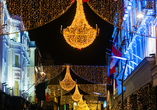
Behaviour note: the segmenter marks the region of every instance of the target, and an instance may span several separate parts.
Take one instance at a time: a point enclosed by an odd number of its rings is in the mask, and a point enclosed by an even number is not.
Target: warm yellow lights
[[[75,91],[73,95],[72,94],[72,99],[77,102],[78,101],[82,98],[82,96],[79,91],[78,89],[78,85],[76,83]]]
[[[61,0],[63,1],[57,0],[5,0],[7,5],[8,9],[10,15],[17,15],[20,17],[16,17],[21,20],[23,20],[22,21],[21,25],[23,22],[25,27],[22,27],[19,23],[19,27],[23,28],[20,31],[28,30],[36,28],[44,25],[56,19],[66,12],[71,6],[73,3],[72,4],[71,0]],[[1,3],[2,7],[1,5],[0,10],[4,10],[3,4]],[[10,33],[20,32],[18,31],[20,30],[11,30],[14,31]],[[5,23],[8,25],[11,23],[7,22]],[[16,24],[12,24],[13,27]],[[10,30],[10,26],[8,29],[6,28],[8,30]],[[9,32],[11,31],[6,31]]]
[[[81,107],[85,106],[85,101],[83,101],[82,96],[79,102],[78,101],[78,106],[82,106]]]
[[[82,96],[80,100],[78,103],[77,110],[81,110],[79,109],[84,110],[89,110],[88,104],[87,106],[85,99],[83,102]]]
[[[66,73],[64,78],[60,83],[60,85],[63,89],[68,91],[73,89],[75,87],[76,83],[72,78],[70,74],[70,66],[68,65],[66,65]]]
[[[68,44],[75,48],[82,49],[80,48],[84,48],[88,46],[93,43],[93,42],[98,34],[99,34],[99,31],[96,24],[96,29],[92,28],[88,23],[85,16],[83,8],[83,4],[82,0],[75,0],[77,1],[77,5],[76,12],[74,19],[71,25],[68,27],[64,29],[63,30],[63,35],[65,39]],[[62,27],[61,25],[61,29],[62,31]]]

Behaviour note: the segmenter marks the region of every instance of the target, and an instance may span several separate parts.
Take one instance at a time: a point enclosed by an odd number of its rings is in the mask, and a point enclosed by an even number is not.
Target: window
[[[17,32],[17,28],[12,26],[10,28],[10,33],[14,33],[9,35],[10,39],[16,42],[20,42],[20,32]]]
[[[17,96],[18,96],[18,88],[19,84],[18,86],[18,81],[15,81],[15,82],[14,95]]]
[[[15,55],[15,67],[19,67],[19,55]]]
[[[15,36],[15,40],[16,42],[20,42],[20,33],[18,32],[16,32]]]

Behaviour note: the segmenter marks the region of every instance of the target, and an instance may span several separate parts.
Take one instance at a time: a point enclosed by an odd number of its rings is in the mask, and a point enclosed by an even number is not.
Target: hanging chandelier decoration
[[[85,110],[89,110],[89,108],[87,104],[86,105],[86,100],[83,101],[82,96],[80,100],[78,103],[78,108],[81,109]]]
[[[86,102],[85,104],[85,101],[83,101],[82,96],[79,102],[78,101],[78,106],[82,106],[81,107],[85,106]]]
[[[72,94],[72,99],[77,102],[78,101],[80,100],[82,96],[79,91],[78,89],[78,85],[76,83],[75,90],[75,91],[73,95]]]
[[[89,25],[87,20],[86,19],[85,14],[83,8],[83,1],[81,0],[75,0],[77,1],[77,5],[76,12],[74,19],[72,22],[72,24],[68,27],[62,30],[62,25],[60,30],[64,37],[64,38],[69,45],[75,48],[81,49],[86,47],[93,43],[94,39],[95,41],[96,36],[100,35],[99,34],[99,30],[96,24],[96,29],[95,29]]]
[[[63,89],[68,91],[73,89],[75,87],[76,83],[72,78],[70,74],[70,66],[68,65],[66,65],[66,73],[64,78],[60,83],[60,85]]]

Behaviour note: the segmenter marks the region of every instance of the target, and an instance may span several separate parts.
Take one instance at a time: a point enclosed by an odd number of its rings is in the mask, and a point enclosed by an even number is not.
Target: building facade
[[[34,89],[34,87],[30,84],[34,83],[34,71],[33,69],[30,75],[30,66],[35,66],[35,51],[36,47],[34,41],[30,41],[29,35],[27,31],[21,31],[24,27],[24,25],[22,21],[21,22],[21,17],[16,15],[10,15],[7,9],[7,7],[6,0],[0,0],[0,4],[1,8],[0,12],[1,16],[0,18],[0,22],[1,30],[0,28],[1,33],[0,38],[0,91],[1,91],[8,95],[13,96],[22,97],[27,100],[31,99],[30,98],[30,94]]]
[[[156,99],[153,99],[150,93],[152,89],[153,91],[156,90],[157,82],[157,75],[156,70],[155,68],[157,63],[156,50],[157,24],[156,16],[157,14],[157,4],[156,0],[125,0],[123,5],[124,9],[124,13],[121,26],[120,28],[115,26],[114,31],[112,36],[113,40],[113,45],[121,52],[124,59],[120,59],[116,68],[116,72],[114,73],[113,90],[112,98],[108,103],[110,102],[110,108],[115,109],[122,109],[122,80],[121,82],[123,75],[124,72],[123,94],[123,104],[125,109],[155,109],[155,107],[153,108],[152,102],[142,103],[143,100],[148,100],[146,99],[154,100],[153,104],[156,104]],[[117,16],[114,21],[118,21]],[[142,93],[143,91],[147,91],[147,93]],[[131,98],[134,96],[133,100]],[[116,89],[115,85],[117,85]],[[147,96],[144,98],[142,97]],[[133,107],[135,108],[130,108]]]

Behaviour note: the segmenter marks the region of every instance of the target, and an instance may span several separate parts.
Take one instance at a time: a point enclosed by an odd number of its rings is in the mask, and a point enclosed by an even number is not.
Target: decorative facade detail
[[[2,34],[0,36],[0,90],[1,90],[7,94],[13,96],[20,96],[28,100],[30,99],[30,95],[31,93],[30,89],[32,86],[32,91],[34,90],[33,86],[29,83],[34,84],[34,72],[31,73],[33,74],[29,74],[29,71],[34,71],[34,69],[32,70],[30,70],[29,66],[34,66],[34,51],[36,48],[35,43],[34,41],[30,41],[29,35],[27,31],[20,32],[21,28],[24,28],[24,24],[21,22],[20,17],[16,15],[12,15],[12,18],[10,15],[7,8],[6,0],[1,0],[0,3],[3,8],[0,11],[1,16],[0,23],[1,28],[0,30]],[[10,34],[5,34],[8,33]]]
[[[141,102],[139,102],[137,94],[135,95],[134,96],[135,91],[136,91],[149,83],[152,84],[152,70],[155,65],[156,60],[157,56],[155,59],[156,53],[156,37],[157,33],[156,29],[157,25],[156,16],[156,11],[157,5],[156,1],[152,0],[147,1],[143,0],[144,1],[132,0],[126,0],[128,1],[124,1],[123,5],[124,9],[123,22],[122,20],[121,28],[114,27],[113,36],[112,34],[113,42],[113,43],[118,50],[122,53],[122,57],[127,59],[126,60],[128,61],[122,60],[120,60],[116,69],[116,71],[114,75],[113,94],[113,100],[111,103],[111,107],[115,106],[120,107],[121,106],[122,99],[121,95],[122,91],[122,81],[118,79],[122,79],[123,72],[124,72],[124,76],[123,93],[124,96],[123,101],[123,105],[125,105],[132,103],[136,103],[129,106],[133,106],[137,109],[146,109],[150,108],[149,104],[144,104],[140,107],[145,107],[143,108],[139,108]],[[115,23],[118,19],[118,11],[115,18]],[[126,98],[133,94],[133,96],[128,99]],[[115,82],[117,82],[117,88],[115,88]],[[134,99],[137,99],[137,103],[136,101],[133,102]],[[126,69],[124,69],[125,64],[126,65]],[[134,108],[130,108],[128,109],[132,109]]]

